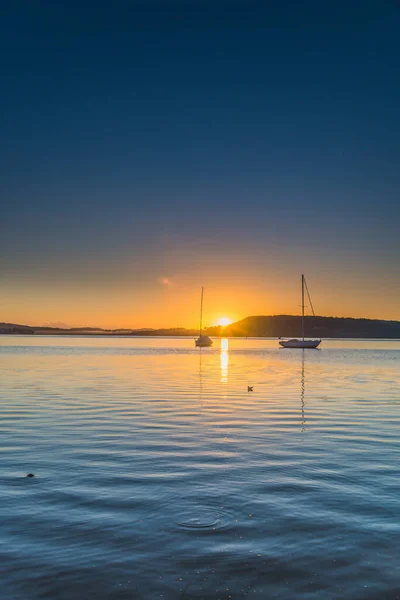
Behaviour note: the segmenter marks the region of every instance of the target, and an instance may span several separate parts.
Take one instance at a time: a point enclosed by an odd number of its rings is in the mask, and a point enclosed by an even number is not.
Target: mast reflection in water
[[[305,415],[305,351],[306,350],[302,349],[302,353],[301,376],[301,415],[302,427],[302,431],[305,431],[305,426],[306,422]]]

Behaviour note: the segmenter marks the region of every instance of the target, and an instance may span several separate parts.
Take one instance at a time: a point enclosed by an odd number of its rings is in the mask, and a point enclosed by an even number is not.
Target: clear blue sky
[[[317,312],[324,314],[400,318],[400,285],[398,280],[400,173],[400,3],[387,0],[308,1],[163,0],[121,1],[8,1],[2,2],[0,24],[2,91],[0,95],[2,230],[0,241],[0,320],[36,323],[61,320],[71,324],[128,325],[193,325],[197,318],[198,288],[204,284],[208,290],[210,317],[227,312],[236,318],[256,313],[297,312],[298,275],[305,270],[317,297]]]

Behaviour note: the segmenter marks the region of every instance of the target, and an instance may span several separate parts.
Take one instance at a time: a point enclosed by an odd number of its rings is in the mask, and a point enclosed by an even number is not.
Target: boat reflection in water
[[[199,357],[199,399],[200,413],[202,412],[203,402],[202,403],[203,391],[202,371],[202,352],[200,348]]]
[[[221,380],[220,378],[221,383],[228,383],[228,373],[229,355],[228,357],[229,339],[221,339],[220,352],[220,360]]]

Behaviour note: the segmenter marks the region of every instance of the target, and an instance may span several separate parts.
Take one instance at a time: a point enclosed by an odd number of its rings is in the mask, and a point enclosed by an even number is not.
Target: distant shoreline
[[[328,339],[400,339],[400,322],[374,319],[362,319],[339,317],[329,317],[311,316],[305,318],[305,331],[306,337],[314,337]],[[7,323],[0,323],[0,335],[43,335],[109,337],[197,337],[199,333],[197,329],[173,328],[163,328],[155,329],[147,328],[135,329],[121,328],[113,330],[89,327],[63,329],[51,327],[39,327]],[[219,326],[205,328],[204,333],[212,337],[261,338],[298,337],[301,333],[301,317],[290,315],[275,315],[271,316],[251,316],[225,327]]]

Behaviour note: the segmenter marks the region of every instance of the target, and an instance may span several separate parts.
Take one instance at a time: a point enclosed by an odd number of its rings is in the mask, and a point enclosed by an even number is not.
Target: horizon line
[[[58,327],[55,325],[30,325],[18,323],[14,323],[3,321],[0,326],[9,326],[35,329],[45,329],[65,331],[80,330],[111,331],[149,331],[172,330],[177,330],[198,331],[198,326],[194,327],[174,326],[148,327],[117,327],[113,328],[87,325],[83,326]],[[209,325],[203,329],[221,329],[225,330],[230,327],[249,319],[258,318],[269,318],[284,317],[297,318],[301,319],[301,315],[295,314],[290,314],[281,313],[269,315],[250,315],[229,324],[225,326],[221,325]],[[383,322],[392,323],[400,323],[399,319],[386,319],[363,317],[359,317],[315,315],[305,315],[305,319],[313,318],[358,320]]]

